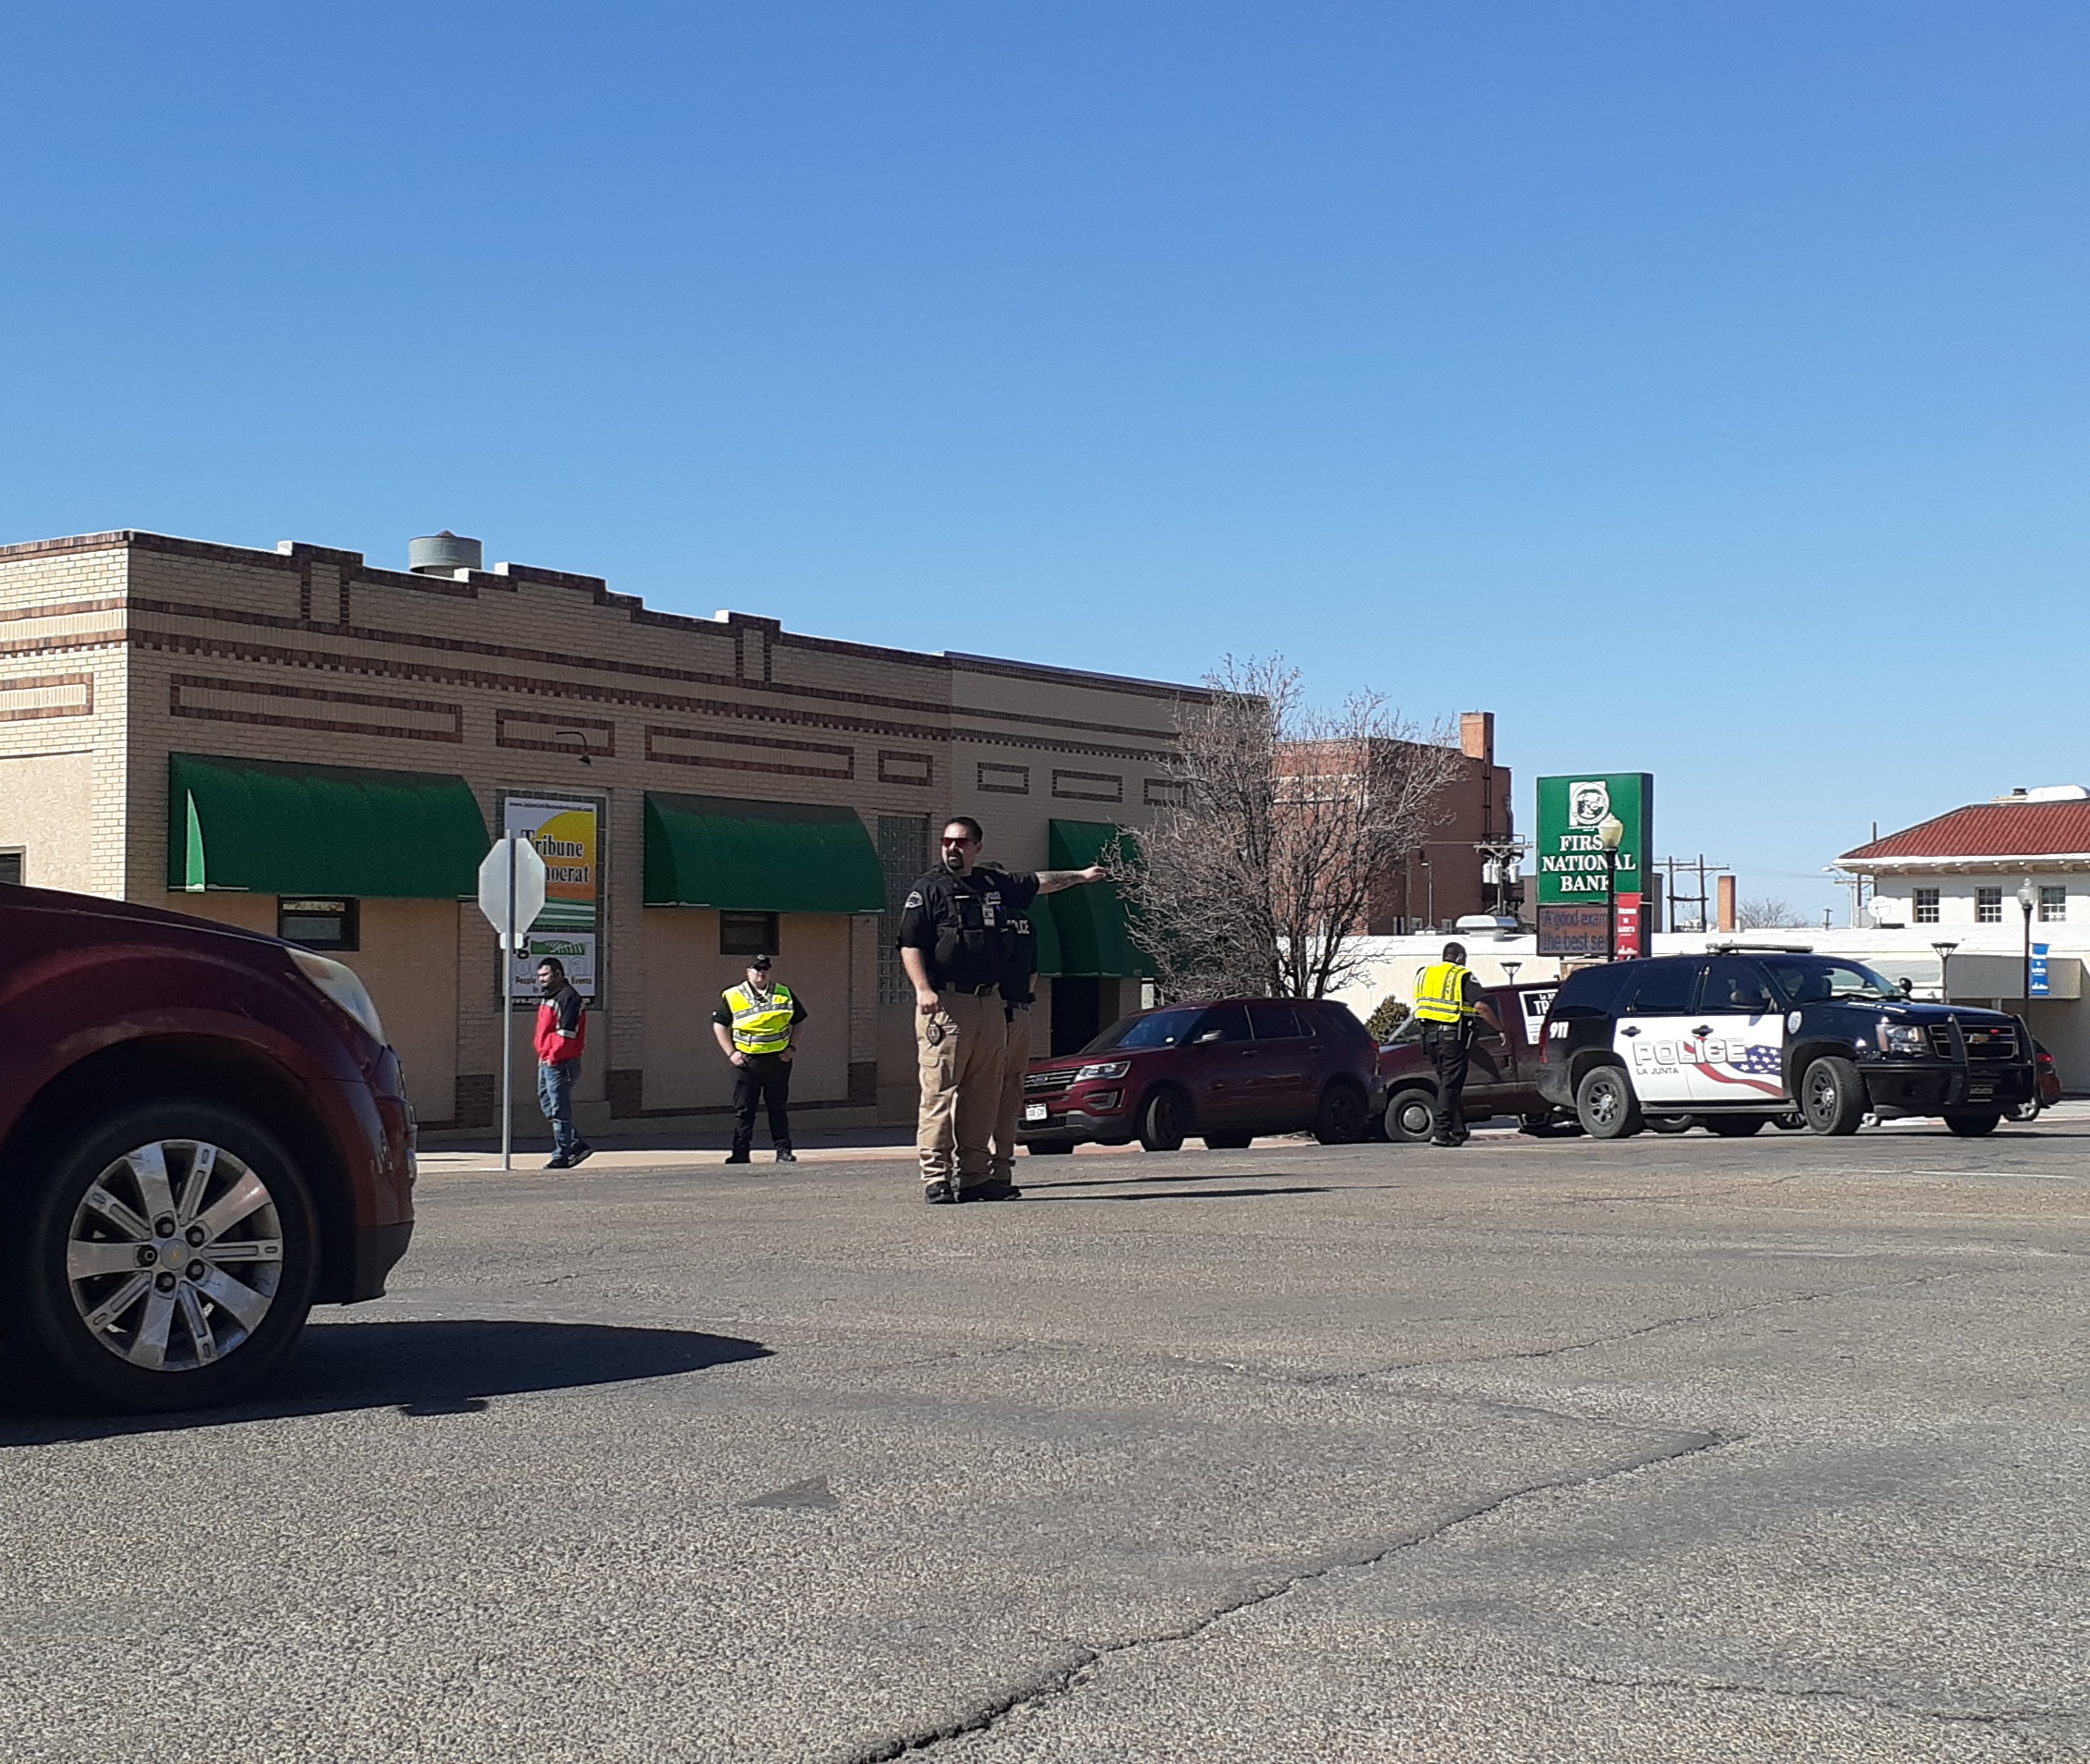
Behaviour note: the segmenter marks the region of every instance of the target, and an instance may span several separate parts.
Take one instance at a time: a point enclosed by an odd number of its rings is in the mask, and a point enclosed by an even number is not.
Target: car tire
[[[1248,1148],[1252,1143],[1253,1135],[1245,1133],[1216,1134],[1208,1133],[1202,1136],[1204,1144],[1208,1150],[1218,1151],[1229,1151]]]
[[[1688,1132],[1695,1126],[1711,1124],[1693,1115],[1658,1114],[1643,1114],[1643,1124],[1647,1131],[1661,1134],[1680,1134]]]
[[[2014,1105],[2007,1113],[2006,1118],[2014,1123],[2027,1124],[2036,1121],[2044,1106],[2036,1097]]]
[[[294,1348],[312,1304],[321,1251],[316,1211],[308,1183],[282,1143],[254,1118],[211,1101],[169,1098],[138,1104],[83,1130],[43,1158],[15,1228],[0,1235],[0,1333],[20,1375],[52,1395],[104,1411],[144,1413],[223,1405],[246,1397]]]
[[[1944,1118],[1949,1130],[1955,1135],[1968,1137],[1979,1137],[1993,1133],[2001,1120],[1999,1111],[1983,1110],[1979,1111],[1954,1111],[1947,1113]]]
[[[1798,1111],[1788,1111],[1769,1117],[1771,1126],[1781,1132],[1794,1132],[1804,1131],[1808,1125],[1805,1117]]]
[[[1767,1117],[1760,1115],[1721,1115],[1705,1117],[1702,1123],[1716,1135],[1727,1137],[1746,1137],[1758,1133],[1766,1123]]]
[[[1382,1116],[1387,1140],[1397,1143],[1426,1143],[1434,1136],[1436,1098],[1433,1094],[1421,1088],[1410,1087],[1397,1092],[1389,1099]]]
[[[1368,1105],[1364,1096],[1352,1084],[1339,1081],[1330,1084],[1323,1093],[1312,1130],[1316,1142],[1326,1145],[1354,1144],[1363,1137]]]
[[[1864,1086],[1853,1062],[1839,1056],[1824,1056],[1809,1062],[1801,1083],[1801,1111],[1810,1130],[1820,1135],[1843,1136],[1856,1133],[1869,1108]]]
[[[1068,1140],[1029,1141],[1024,1147],[1030,1156],[1048,1156],[1071,1154],[1075,1147],[1075,1142]]]
[[[1592,1067],[1576,1085],[1576,1112],[1585,1133],[1594,1139],[1607,1140],[1627,1137],[1641,1131],[1644,1120],[1625,1070],[1619,1065],[1604,1064]]]
[[[1179,1092],[1164,1086],[1149,1094],[1143,1103],[1138,1119],[1137,1137],[1143,1149],[1149,1152],[1173,1152],[1180,1149],[1190,1131],[1190,1109],[1186,1100]]]

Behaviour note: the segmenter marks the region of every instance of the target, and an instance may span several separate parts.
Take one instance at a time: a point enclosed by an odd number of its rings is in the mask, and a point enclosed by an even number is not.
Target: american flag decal
[[[1767,1045],[1751,1045],[1719,1067],[1698,1061],[1695,1070],[1716,1082],[1731,1084],[1773,1096],[1780,1096],[1784,1093],[1780,1082],[1782,1060],[1780,1047]]]

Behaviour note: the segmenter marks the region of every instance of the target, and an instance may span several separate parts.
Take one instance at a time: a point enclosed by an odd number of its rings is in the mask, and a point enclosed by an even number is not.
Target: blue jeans
[[[556,1152],[560,1155],[568,1155],[582,1144],[573,1123],[571,1096],[580,1064],[578,1060],[553,1063],[540,1063],[538,1078],[538,1095],[541,1109],[552,1128]]]

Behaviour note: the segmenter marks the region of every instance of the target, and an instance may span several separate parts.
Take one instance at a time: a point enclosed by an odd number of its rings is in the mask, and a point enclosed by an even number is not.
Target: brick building
[[[919,654],[798,635],[762,617],[664,615],[590,577],[503,563],[482,570],[474,542],[449,540],[417,571],[373,568],[358,553],[286,542],[273,553],[121,531],[0,548],[0,876],[195,913],[336,951],[364,977],[405,1060],[418,1111],[431,1129],[491,1126],[498,1090],[500,957],[471,897],[473,869],[503,826],[532,833],[552,862],[555,897],[539,941],[593,974],[593,1014],[580,1095],[584,1132],[721,1113],[731,1086],[708,1029],[708,1013],[752,949],[768,946],[809,1005],[796,1096],[840,1125],[910,1114],[915,1084],[910,997],[890,952],[889,914],[950,812],[984,822],[990,858],[1016,869],[1085,864],[1118,825],[1140,826],[1168,798],[1173,704],[1191,689],[960,655]],[[1108,888],[1056,896],[1045,922],[1040,1047],[1078,1041],[1136,999],[1137,962]],[[519,1119],[530,1096],[527,1035],[518,1035]]]
[[[1494,713],[1464,712],[1460,718],[1461,742],[1448,783],[1437,793],[1428,839],[1402,860],[1389,864],[1374,881],[1365,922],[1355,928],[1365,936],[1394,936],[1435,930],[1468,914],[1519,913],[1522,885],[1489,879],[1487,845],[1508,847],[1513,839],[1510,770],[1494,764]],[[1327,772],[1327,755],[1311,751],[1332,743],[1289,743],[1279,761],[1280,770],[1293,775]],[[1355,771],[1353,763],[1338,757],[1338,769]]]

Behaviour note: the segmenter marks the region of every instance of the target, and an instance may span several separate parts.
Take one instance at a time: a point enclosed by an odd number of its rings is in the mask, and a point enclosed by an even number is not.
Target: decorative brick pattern
[[[607,720],[538,712],[504,709],[495,712],[495,746],[519,750],[556,753],[570,756],[614,757],[617,752],[615,723]]]
[[[1060,799],[1115,803],[1123,801],[1123,781],[1121,776],[1056,768],[1052,774],[1052,796]]]
[[[176,674],[170,680],[169,709],[170,716],[265,727],[448,742],[463,741],[463,707],[456,704]]]
[[[933,754],[925,753],[879,749],[877,753],[878,778],[881,782],[923,787],[932,786],[935,781],[935,760]]]
[[[847,779],[855,777],[855,749],[848,746],[651,725],[645,729],[645,757],[650,761],[797,777]]]
[[[1028,795],[1030,789],[1030,767],[1026,766],[994,762],[979,762],[977,767],[977,788],[984,792],[1003,794]]]
[[[1183,779],[1148,778],[1143,780],[1143,804],[1148,807],[1180,807],[1186,803],[1188,786]]]
[[[91,716],[94,707],[94,675],[79,672],[6,679],[0,679],[0,721],[10,722]]]

